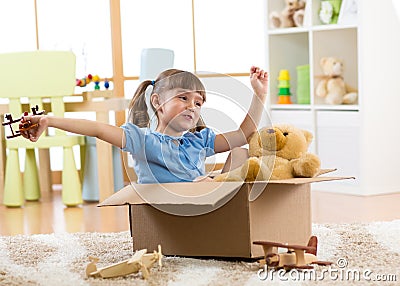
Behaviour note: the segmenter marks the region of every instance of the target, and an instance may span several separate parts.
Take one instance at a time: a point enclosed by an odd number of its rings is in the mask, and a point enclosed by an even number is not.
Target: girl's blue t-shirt
[[[180,182],[186,182],[193,181],[196,177],[205,175],[205,158],[214,154],[215,132],[209,128],[205,128],[198,132],[187,132],[179,137],[174,137],[157,132],[147,128],[141,128],[131,123],[127,123],[121,126],[124,130],[126,141],[126,145],[122,150],[127,151],[132,155],[134,169],[138,178],[138,183],[157,183]]]

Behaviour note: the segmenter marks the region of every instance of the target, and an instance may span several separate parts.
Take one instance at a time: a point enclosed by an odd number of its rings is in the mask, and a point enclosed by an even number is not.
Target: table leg
[[[50,158],[50,154],[49,149],[40,149],[38,150],[39,160],[39,176],[40,188],[42,197],[48,197],[52,192],[52,178],[51,173]]]
[[[113,170],[112,149],[112,145],[96,138],[96,144],[98,163],[98,170],[99,192],[99,198],[100,202],[104,200],[110,196],[114,193],[114,183]],[[109,123],[109,114],[106,110],[106,112],[96,112],[96,120],[105,123]]]
[[[5,175],[4,177],[5,170],[6,150],[5,134],[5,130],[3,126],[0,126],[0,204],[2,204],[3,200],[4,189],[4,185]],[[3,121],[3,115],[1,115],[0,118],[0,123],[4,122]]]

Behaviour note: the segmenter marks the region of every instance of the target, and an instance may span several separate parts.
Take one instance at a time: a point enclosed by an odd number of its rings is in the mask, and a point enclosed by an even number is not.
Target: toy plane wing
[[[332,262],[318,261],[317,256],[317,247],[318,241],[316,236],[312,236],[309,241],[307,246],[292,244],[285,244],[276,242],[264,241],[254,241],[253,244],[260,245],[262,246],[264,251],[265,259],[260,260],[260,263],[265,264],[272,267],[282,267],[286,269],[290,269],[295,268],[304,269],[313,268],[309,264],[328,265]],[[286,248],[288,251],[285,253],[278,253],[277,248]]]
[[[129,259],[127,263],[130,264],[141,261],[142,258],[145,253],[147,253],[147,249],[144,249],[136,251],[132,258]]]

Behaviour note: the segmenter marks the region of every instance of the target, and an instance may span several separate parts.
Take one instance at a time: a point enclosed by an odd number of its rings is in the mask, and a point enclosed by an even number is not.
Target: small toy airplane
[[[9,126],[12,135],[5,137],[8,139],[14,138],[22,135],[21,133],[37,126],[39,124],[34,124],[29,120],[19,124],[19,130],[15,131],[13,129],[12,124],[16,123],[21,121],[23,117],[24,116],[28,116],[28,112],[24,112],[23,116],[21,117],[17,119],[13,119],[12,115],[10,114],[6,114],[5,117],[8,121],[1,124],[4,126]],[[35,105],[37,106],[31,108],[32,112],[32,115],[41,115],[45,113],[45,111],[38,112],[38,105]]]
[[[163,256],[161,251],[161,247],[162,246],[158,245],[158,252],[154,251],[153,253],[147,253],[147,249],[144,249],[136,251],[132,258],[123,261],[101,268],[97,269],[96,263],[100,260],[94,257],[88,257],[91,261],[86,268],[86,273],[87,277],[96,277],[109,278],[128,275],[134,273],[138,273],[140,270],[143,278],[146,279],[150,276],[149,270],[154,263],[158,261],[159,269],[161,269],[162,265],[162,260]]]
[[[318,240],[316,236],[312,236],[309,241],[307,246],[296,245],[292,245],[274,242],[262,241],[254,241],[253,244],[262,245],[265,254],[264,259],[259,260],[261,266],[267,265],[269,267],[289,269],[311,269],[313,268],[312,264],[314,264],[326,266],[332,264],[332,262],[324,261],[318,261],[317,256],[317,248]],[[289,251],[279,253],[277,252],[277,248],[285,248]]]

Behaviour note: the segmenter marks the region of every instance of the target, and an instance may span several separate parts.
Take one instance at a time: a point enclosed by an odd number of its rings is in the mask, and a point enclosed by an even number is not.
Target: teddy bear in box
[[[261,181],[285,179],[296,177],[313,177],[319,174],[320,168],[320,161],[317,155],[306,152],[313,138],[311,132],[297,128],[292,125],[277,125],[273,127],[265,127],[254,133],[251,137],[249,143],[249,152],[250,158],[240,167],[229,172],[218,175],[213,179],[216,181]]]
[[[322,78],[317,84],[315,93],[319,97],[325,98],[325,102],[329,104],[335,105],[340,104],[352,104],[356,103],[358,96],[356,92],[346,85],[342,75],[343,75],[343,65],[342,61],[334,57],[323,57],[320,61],[320,65],[324,75],[320,78]]]
[[[304,0],[285,0],[286,5],[284,9],[280,12],[276,11],[271,12],[270,15],[271,26],[274,28],[278,28],[297,27],[303,26],[305,7],[306,4]]]

